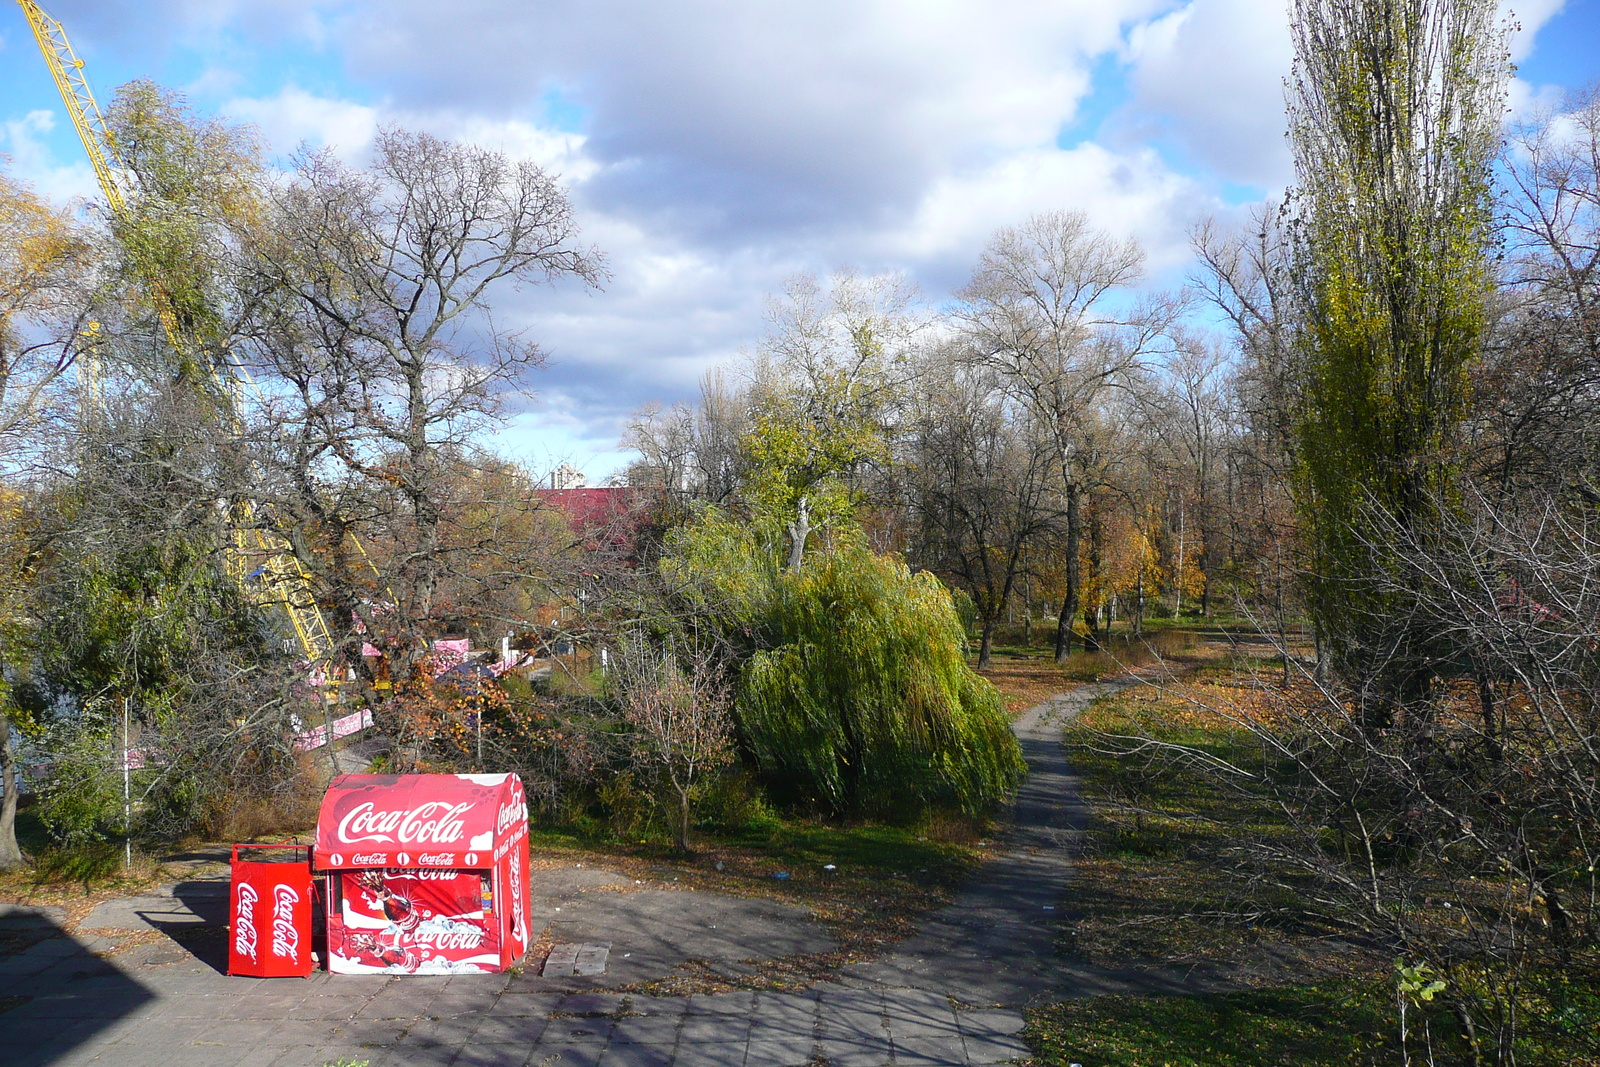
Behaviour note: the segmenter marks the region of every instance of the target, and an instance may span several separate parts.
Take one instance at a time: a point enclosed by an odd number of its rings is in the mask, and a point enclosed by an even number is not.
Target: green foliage
[[[109,717],[90,711],[69,720],[53,722],[46,743],[52,761],[49,775],[41,785],[35,813],[55,846],[65,850],[84,850],[121,836],[123,813],[120,775],[117,762],[118,749]]]
[[[912,574],[902,561],[853,542],[816,559],[799,573],[780,576],[761,626],[769,647],[752,656],[740,676],[737,712],[740,731],[765,779],[782,789],[837,813],[912,812],[928,805],[947,805],[976,813],[1002,800],[1023,774],[1023,763],[995,690],[965,664],[965,638],[948,591],[931,573]]]
[[[817,529],[829,529],[852,517],[861,497],[849,478],[864,463],[884,458],[887,448],[874,410],[875,390],[873,385],[836,369],[816,372],[805,389],[777,386],[758,391],[753,402],[751,431],[740,442],[749,474],[742,493],[755,515],[758,528],[775,533],[796,517],[802,497],[806,500],[811,523]]]
[[[106,114],[109,147],[137,180],[137,188],[113,226],[129,268],[163,316],[178,344],[176,377],[208,388],[209,368],[200,361],[220,344],[229,330],[224,318],[224,264],[230,244],[260,221],[263,168],[260,144],[252,131],[195,114],[180,95],[145,79],[120,86]]]
[[[1290,284],[1295,309],[1291,332],[1300,385],[1295,474],[1298,506],[1311,539],[1312,611],[1339,656],[1360,671],[1362,660],[1395,657],[1401,674],[1416,673],[1405,633],[1388,640],[1371,632],[1402,610],[1383,593],[1389,523],[1403,536],[1426,538],[1441,506],[1448,506],[1458,467],[1450,451],[1466,406],[1468,377],[1487,325],[1493,214],[1490,176],[1504,110],[1505,47],[1489,0],[1416,0],[1379,4],[1297,0],[1293,21],[1297,59],[1290,118],[1298,187],[1292,195]],[[1389,648],[1365,655],[1356,646],[1387,643]]]
[[[254,645],[261,640],[260,621],[238,587],[221,573],[215,549],[195,533],[181,531],[122,546],[121,551],[91,551],[60,560],[53,578],[52,622],[45,636],[52,675],[69,690],[89,697],[106,693],[134,697],[147,713],[159,713],[178,704],[197,678],[196,661],[226,646]]]
[[[667,550],[660,563],[661,575],[678,588],[695,612],[711,620],[726,635],[732,636],[757,626],[770,600],[779,572],[777,553],[782,550],[775,542],[765,542],[752,525],[737,521],[723,509],[705,503],[696,508],[690,521],[668,533]]]

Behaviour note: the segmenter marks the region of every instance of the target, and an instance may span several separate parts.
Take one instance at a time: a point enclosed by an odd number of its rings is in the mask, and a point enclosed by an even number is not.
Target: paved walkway
[[[53,936],[0,961],[0,1059],[9,1067],[111,1064],[120,1067],[318,1067],[343,1061],[446,1067],[651,1067],[791,1067],[824,1061],[836,1067],[997,1064],[1029,1055],[1019,1036],[1023,1006],[1037,997],[1118,984],[1113,975],[1078,973],[1055,955],[1053,946],[1074,843],[1086,819],[1058,740],[1063,722],[1112,685],[1087,686],[1034,708],[1015,725],[1032,771],[1018,798],[1014,831],[955,903],[927,919],[920,933],[873,963],[850,966],[804,992],[657,998],[584,991],[668,974],[687,958],[733,961],[825,950],[832,939],[800,909],[709,894],[666,891],[612,893],[619,874],[591,869],[542,878],[545,894],[534,906],[562,940],[603,936],[614,945],[604,978],[550,980],[532,975],[413,977],[316,975],[304,981],[227,978],[216,967],[223,941],[194,955],[166,938],[102,959],[111,931],[154,928],[190,938],[222,901],[217,884],[181,883],[165,894],[114,902],[86,918],[75,937]],[[50,923],[52,916],[13,913],[9,922]]]

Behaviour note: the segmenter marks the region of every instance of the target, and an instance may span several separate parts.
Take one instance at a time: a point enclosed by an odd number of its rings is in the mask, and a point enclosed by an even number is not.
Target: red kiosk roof
[[[323,799],[317,823],[314,853],[316,867],[321,870],[360,868],[488,868],[527,832],[527,814],[523,785],[515,774],[431,774],[423,775],[343,775],[334,779]]]

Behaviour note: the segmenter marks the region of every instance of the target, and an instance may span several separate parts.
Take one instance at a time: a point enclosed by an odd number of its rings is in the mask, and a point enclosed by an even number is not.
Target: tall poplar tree
[[[1492,278],[1491,167],[1499,141],[1509,63],[1493,0],[1294,0],[1292,27],[1297,59],[1289,90],[1289,119],[1297,182],[1290,203],[1290,274],[1295,306],[1291,360],[1301,384],[1296,466],[1298,502],[1309,538],[1312,612],[1334,663],[1361,692],[1369,726],[1387,725],[1396,704],[1425,695],[1432,673],[1427,637],[1406,621],[1386,542],[1426,543],[1441,508],[1449,506],[1456,469],[1451,444],[1467,403],[1468,370],[1480,351]]]

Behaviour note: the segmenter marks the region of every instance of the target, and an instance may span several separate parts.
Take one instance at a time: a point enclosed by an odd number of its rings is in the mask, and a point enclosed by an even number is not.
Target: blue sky
[[[278,153],[308,140],[360,161],[376,125],[397,122],[532,158],[565,178],[587,238],[607,252],[614,278],[600,294],[560,288],[501,294],[497,317],[529,329],[552,355],[497,444],[540,468],[568,459],[598,478],[626,462],[616,437],[628,414],[645,402],[690,399],[700,374],[760,338],[765,297],[798,271],[903,271],[936,301],[962,282],[990,233],[1040,210],[1083,209],[1103,228],[1137,235],[1150,253],[1151,285],[1175,284],[1187,266],[1186,230],[1205,215],[1234,216],[1288,181],[1280,86],[1290,64],[1284,0],[811,0],[803,5],[775,0],[455,0],[51,0],[45,7],[65,24],[100,96],[139,76],[183,90],[197,107],[256,124]],[[0,146],[14,173],[59,200],[94,193],[92,178],[17,5],[0,5]],[[1532,0],[1512,6],[1523,29],[1512,43],[1519,70],[1511,105],[1523,111],[1600,78],[1600,0]]]

